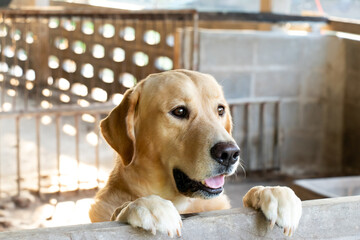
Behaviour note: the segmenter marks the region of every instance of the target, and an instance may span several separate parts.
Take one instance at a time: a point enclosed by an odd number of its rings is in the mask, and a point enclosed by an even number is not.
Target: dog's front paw
[[[114,220],[128,223],[134,227],[139,227],[152,232],[155,236],[157,230],[169,235],[172,238],[175,234],[181,237],[181,231],[182,223],[180,215],[175,207],[172,202],[155,195],[150,195],[152,196],[143,197],[136,200],[127,204],[117,215]]]
[[[290,188],[286,187],[265,187],[259,186],[253,188],[249,190],[247,194],[244,196],[243,201],[245,207],[252,207],[256,209],[261,209],[266,217],[270,222],[270,228],[272,229],[276,223],[280,227],[284,228],[284,234],[288,236],[292,235],[298,226],[301,217],[302,211],[302,205],[301,201]]]

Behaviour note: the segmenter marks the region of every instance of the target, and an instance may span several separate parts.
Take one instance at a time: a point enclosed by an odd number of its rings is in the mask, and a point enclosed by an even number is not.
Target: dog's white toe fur
[[[244,196],[243,201],[245,207],[252,207],[256,209],[261,209],[266,217],[270,222],[270,229],[276,224],[284,229],[284,234],[287,236],[291,236],[297,228],[302,214],[302,205],[301,201],[290,188],[286,187],[268,187],[258,186],[249,190],[248,193]]]
[[[150,195],[150,196],[139,198],[134,201],[129,203],[126,207],[122,209],[118,216],[116,218],[117,221],[128,223],[132,226],[142,228],[149,231],[155,235],[157,231],[167,234],[172,238],[176,235],[181,236],[182,221],[179,213],[171,201],[162,198],[156,195]]]

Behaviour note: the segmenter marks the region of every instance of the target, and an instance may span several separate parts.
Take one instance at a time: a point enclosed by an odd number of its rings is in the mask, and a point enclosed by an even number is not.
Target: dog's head
[[[234,173],[239,163],[239,149],[231,135],[232,122],[229,107],[224,98],[221,88],[212,76],[192,71],[182,70],[174,70],[149,76],[134,88],[127,91],[122,102],[101,123],[101,131],[108,143],[117,151],[125,165],[152,165],[157,167],[151,171],[159,171],[171,182],[174,189],[185,196],[207,198],[218,196],[223,191],[224,177]]]

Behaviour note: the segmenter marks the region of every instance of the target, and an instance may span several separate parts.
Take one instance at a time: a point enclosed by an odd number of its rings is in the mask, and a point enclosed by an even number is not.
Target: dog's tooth
[[[205,180],[203,180],[200,182],[204,185],[206,185]]]

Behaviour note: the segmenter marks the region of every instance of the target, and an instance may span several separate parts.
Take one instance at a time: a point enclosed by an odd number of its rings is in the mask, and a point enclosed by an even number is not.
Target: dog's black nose
[[[219,163],[225,166],[229,166],[235,164],[239,158],[240,152],[240,150],[236,144],[229,142],[220,142],[216,144],[210,149],[211,157]]]

